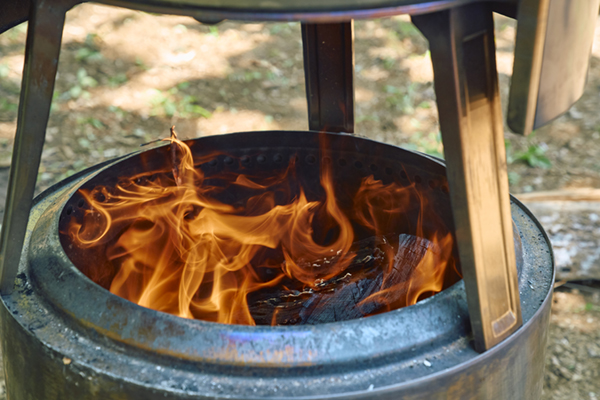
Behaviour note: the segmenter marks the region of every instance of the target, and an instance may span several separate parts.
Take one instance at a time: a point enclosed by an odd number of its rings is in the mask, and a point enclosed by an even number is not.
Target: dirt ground
[[[307,121],[299,23],[241,23],[225,22],[216,26],[205,26],[188,17],[162,16],[86,3],[68,12],[53,104],[38,180],[38,191],[88,166],[138,149],[140,144],[166,136],[171,125],[185,138],[239,131],[277,129],[307,129]],[[437,155],[444,154],[440,139],[428,44],[405,15],[376,21],[357,21],[355,25],[357,134]],[[506,132],[511,192],[516,193],[577,187],[600,187],[600,113],[596,112],[600,93],[600,40],[595,41],[586,93],[569,112],[527,138]],[[600,289],[592,282],[584,282],[578,290],[564,286],[555,292],[544,391],[544,399],[600,399]],[[0,36],[0,180],[6,180],[16,123],[26,28],[24,23]],[[502,98],[507,100],[509,80],[512,70],[515,23],[499,15],[496,19],[496,43]],[[600,36],[600,21],[595,35]]]

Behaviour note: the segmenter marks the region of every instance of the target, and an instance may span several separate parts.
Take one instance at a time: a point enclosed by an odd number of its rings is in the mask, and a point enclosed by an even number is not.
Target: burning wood
[[[290,278],[285,279],[276,287],[267,288],[250,294],[248,299],[250,312],[258,325],[271,325],[310,324],[339,321],[361,317],[366,314],[360,305],[364,299],[381,289],[383,272],[386,262],[386,252],[390,252],[390,247],[387,241],[376,238],[370,238],[353,244],[351,251],[343,255],[350,260],[349,266],[339,275],[327,280],[317,280],[311,288]],[[325,263],[337,262],[340,257],[336,255],[331,257],[298,264],[301,268],[310,269],[318,269]]]
[[[377,312],[383,308],[399,301],[406,303],[410,279],[428,251],[436,251],[436,246],[428,240],[410,235],[400,234],[396,255],[390,264],[388,256],[393,250],[385,238],[374,237],[354,243],[350,252],[344,256],[352,259],[350,265],[339,275],[326,281],[320,280],[311,287],[304,287],[302,283],[288,279],[283,280],[277,287],[264,289],[251,294],[248,299],[250,312],[257,325],[277,325],[314,324],[341,321],[363,317]],[[318,268],[324,263],[335,262],[335,256],[330,259],[323,259],[301,264],[304,268]]]
[[[322,165],[320,183],[324,195],[318,199],[309,199],[295,178],[293,160],[285,171],[248,175],[226,171],[211,176],[211,184],[207,184],[201,169],[195,167],[191,149],[178,139],[173,126],[170,137],[169,162],[164,171],[150,171],[156,178],[130,177],[112,188],[98,187],[91,191],[80,190],[90,207],[79,220],[73,216],[66,233],[81,250],[106,255],[93,266],[86,266],[87,275],[116,294],[140,305],[183,317],[238,324],[315,324],[356,318],[413,304],[422,297],[442,290],[447,269],[453,270],[451,234],[423,234],[422,215],[428,206],[421,198],[419,215],[414,216],[418,226],[410,228],[410,233],[394,233],[406,218],[406,210],[413,209],[411,188],[392,183],[387,185],[371,176],[363,178],[351,204],[339,205],[329,165]],[[214,195],[229,190],[238,193],[232,203],[220,202]]]

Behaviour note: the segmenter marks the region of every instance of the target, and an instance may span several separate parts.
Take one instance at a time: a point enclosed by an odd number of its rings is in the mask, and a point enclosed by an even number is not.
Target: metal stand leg
[[[65,15],[70,5],[47,1],[33,1],[32,5],[27,39],[22,87],[19,106],[17,128],[13,152],[4,217],[0,239],[0,293],[5,294],[12,292],[19,262],[34,192],[52,98],[60,48]]]
[[[435,79],[435,87],[446,160],[461,266],[466,287],[470,317],[477,351],[483,351],[502,341],[522,324],[509,197],[501,108],[498,90],[492,13],[487,4],[474,4],[440,12],[413,17],[413,21],[429,40]]]
[[[354,133],[354,84],[353,21],[341,23],[323,24],[302,24],[302,34],[304,53],[304,66],[310,130]]]

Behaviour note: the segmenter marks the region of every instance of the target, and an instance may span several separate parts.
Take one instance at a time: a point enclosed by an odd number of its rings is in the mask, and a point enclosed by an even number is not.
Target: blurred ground
[[[307,128],[300,26],[296,23],[262,23],[246,24],[227,22],[212,27],[201,25],[191,18],[155,15],[86,3],[68,12],[54,99],[38,181],[41,190],[83,168],[137,149],[140,144],[167,135],[169,126],[175,125],[183,138],[246,130]],[[355,26],[356,74],[356,131],[360,135],[442,156],[431,67],[427,43],[405,16],[373,21],[357,21]],[[597,111],[600,91],[600,40],[595,41],[587,89],[582,99],[565,115],[526,138],[506,132],[511,188],[513,193],[581,187],[600,187],[600,115]],[[581,291],[563,286],[554,298],[544,399],[595,399],[600,397],[599,366],[600,290],[587,283]],[[26,26],[21,25],[0,36],[0,190],[5,190],[17,114]],[[497,17],[496,40],[502,99],[507,98],[512,65],[515,25],[509,18]]]
[[[565,287],[555,290],[553,301],[546,364],[543,399],[587,399],[594,400],[600,397],[600,385],[598,381],[600,377],[600,290],[598,286],[590,288],[586,285],[581,285],[582,291]]]

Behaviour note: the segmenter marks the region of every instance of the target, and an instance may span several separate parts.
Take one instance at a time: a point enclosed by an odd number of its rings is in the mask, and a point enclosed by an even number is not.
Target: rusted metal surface
[[[43,1],[31,3],[31,18],[28,29],[23,78],[18,114],[17,130],[14,144],[3,224],[0,239],[0,293],[9,293],[12,289],[31,205],[43,146],[56,75],[65,13],[75,2],[62,0],[51,2]]]
[[[340,23],[326,24],[302,24],[302,32],[306,94],[308,107],[309,129],[314,131],[343,132],[350,133],[354,132],[354,46],[353,21]]]
[[[521,324],[516,262],[513,244],[501,107],[497,79],[492,11],[487,4],[474,4],[436,13],[413,17],[413,21],[429,40],[441,129],[448,169],[448,176],[461,263],[468,299],[471,322],[477,351],[484,351],[499,343],[517,329]]]
[[[140,307],[111,294],[90,281],[70,262],[59,241],[58,227],[67,207],[80,204],[71,195],[83,181],[75,177],[56,186],[40,196],[33,209],[15,292],[2,297],[3,348],[9,397],[21,399],[91,399],[228,398],[324,399],[329,398],[362,399],[477,399],[538,398],[541,391],[546,330],[553,278],[552,257],[546,236],[525,208],[517,202],[512,203],[512,215],[522,240],[523,262],[520,284],[524,326],[495,348],[483,354],[476,353],[471,342],[466,297],[462,282],[414,306],[363,319],[304,327],[254,327],[218,324],[184,319]],[[443,165],[429,158],[350,135],[336,135],[333,142],[339,150],[328,157],[345,157],[349,173],[356,174],[355,160],[367,167],[372,160],[378,160],[378,171],[385,177],[389,167],[395,180],[404,169],[410,177],[419,174],[426,181],[444,173]],[[260,156],[254,150],[265,143],[271,143],[274,152],[286,157],[281,144],[295,143],[288,151],[298,153],[303,161],[306,152],[318,151],[317,134],[304,132],[258,132],[198,139],[192,148],[210,150],[220,146],[239,160],[244,155]],[[134,166],[136,156],[107,169],[95,179],[101,180]],[[164,147],[147,153],[148,160],[161,159],[155,154],[169,150]]]
[[[600,0],[581,1],[559,0],[520,0],[513,72],[511,83],[507,120],[509,127],[517,133],[528,134],[566,112],[582,96],[586,80],[594,32]]]

